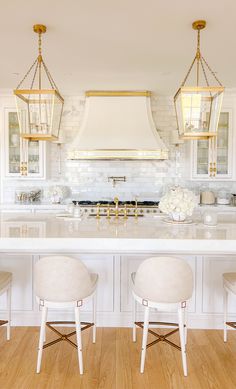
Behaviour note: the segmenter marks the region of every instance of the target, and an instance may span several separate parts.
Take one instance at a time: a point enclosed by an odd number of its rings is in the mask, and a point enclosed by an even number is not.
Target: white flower
[[[197,199],[194,193],[191,191],[187,189],[176,186],[178,187],[171,188],[161,199],[159,205],[159,209],[163,212],[169,214],[173,212],[182,213],[186,214],[187,216],[191,216],[195,207],[197,204]]]

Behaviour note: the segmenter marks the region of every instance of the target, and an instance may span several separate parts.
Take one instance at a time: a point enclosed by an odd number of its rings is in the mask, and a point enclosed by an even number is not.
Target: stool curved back
[[[1,294],[6,293],[7,297],[7,311],[8,319],[6,320],[0,320],[0,326],[6,324],[7,328],[7,340],[10,340],[10,336],[11,318],[11,292],[12,276],[12,272],[0,271],[0,295],[3,295]]]
[[[186,261],[182,259],[174,257],[152,257],[142,262],[137,271],[134,280],[133,291],[140,297],[158,303],[176,303],[187,300],[192,296],[193,288],[193,276],[192,269]]]
[[[39,299],[56,302],[66,302],[77,301],[89,296],[93,291],[93,280],[88,270],[81,260],[65,256],[49,256],[40,259],[35,266],[35,293]]]

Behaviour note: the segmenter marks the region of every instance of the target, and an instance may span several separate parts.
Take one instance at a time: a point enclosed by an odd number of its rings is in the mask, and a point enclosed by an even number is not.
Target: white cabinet
[[[192,179],[203,180],[231,180],[233,177],[233,136],[232,113],[232,109],[223,109],[221,113],[218,128],[218,134],[216,139],[192,141],[192,158]]]
[[[45,178],[45,174],[46,168],[45,164],[46,142],[32,141],[25,140],[20,137],[20,132],[16,108],[4,108],[4,138],[2,158],[2,162],[4,166],[4,177],[21,178]]]

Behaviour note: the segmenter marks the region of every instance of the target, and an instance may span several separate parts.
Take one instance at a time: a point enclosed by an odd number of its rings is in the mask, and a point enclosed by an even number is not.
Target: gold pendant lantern
[[[182,139],[193,140],[213,138],[217,136],[217,130],[221,108],[224,90],[223,86],[202,55],[200,49],[200,31],[205,28],[206,24],[204,20],[194,21],[192,25],[193,29],[197,31],[197,49],[196,54],[186,75],[180,87],[174,97],[175,108],[179,134]],[[186,83],[194,67],[196,64],[196,86],[186,86]],[[211,86],[208,78],[209,74],[215,85]]]
[[[64,100],[61,95],[43,59],[41,51],[41,35],[46,32],[46,26],[38,24],[33,26],[34,32],[38,34],[38,56],[22,80],[14,91],[16,99],[17,110],[21,137],[30,140],[41,140],[54,141],[58,139]],[[26,84],[31,75],[32,76],[31,80],[26,87]]]

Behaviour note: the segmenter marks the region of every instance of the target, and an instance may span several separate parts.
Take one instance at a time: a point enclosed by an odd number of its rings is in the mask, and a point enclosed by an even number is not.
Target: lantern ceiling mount
[[[194,21],[192,24],[192,28],[195,30],[200,30],[205,28],[206,26],[206,21],[204,20],[196,20],[198,21]]]
[[[33,31],[38,34],[38,56],[14,91],[16,98],[17,111],[20,129],[20,134],[22,138],[29,140],[41,140],[54,141],[58,139],[64,100],[60,93],[42,56],[42,34],[46,33],[47,29],[45,25],[41,24],[35,24],[33,27]],[[31,76],[30,82],[28,82]]]
[[[192,140],[207,139],[216,137],[223,96],[224,88],[215,73],[202,55],[200,49],[200,31],[206,27],[206,20],[197,20],[192,23],[192,28],[197,31],[197,48],[195,56],[181,85],[174,97],[175,108],[179,134],[182,139]],[[196,85],[185,86],[191,75],[195,64],[196,66],[196,80],[191,83]],[[214,83],[210,85],[209,76]]]
[[[33,31],[38,34],[46,33],[47,29],[45,25],[39,24],[37,24],[33,26]]]

